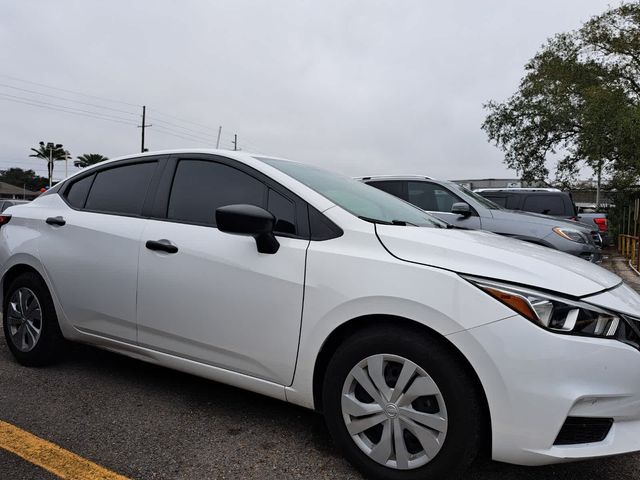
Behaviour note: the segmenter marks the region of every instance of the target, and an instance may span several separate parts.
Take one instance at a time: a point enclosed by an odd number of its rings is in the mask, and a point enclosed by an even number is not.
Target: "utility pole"
[[[216,145],[216,149],[219,149],[219,145],[221,136],[222,126],[219,126],[218,134],[217,139]]]
[[[53,151],[53,143],[49,143],[48,145],[49,149],[48,170],[49,184],[49,188],[53,187],[52,186],[52,181],[53,161],[52,153]]]
[[[234,142],[233,140],[234,147],[234,151],[237,151],[237,134],[234,134]]]
[[[148,126],[145,122],[146,122],[146,106],[142,106],[142,124],[137,127],[141,129],[141,152],[143,153],[148,150],[146,149],[145,148],[145,129],[146,127],[150,127],[153,125],[149,124]]]
[[[49,188],[53,187],[52,186],[53,169],[54,165],[53,152],[55,150],[62,150],[66,156],[66,152],[63,149],[63,144],[55,144],[52,142],[48,142],[46,146],[49,152],[48,165]]]

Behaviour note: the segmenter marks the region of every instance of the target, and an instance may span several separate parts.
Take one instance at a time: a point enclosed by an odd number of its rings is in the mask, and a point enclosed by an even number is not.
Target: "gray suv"
[[[507,210],[480,195],[452,182],[432,179],[424,176],[369,176],[359,178],[359,180],[411,203],[456,227],[485,230],[557,249],[593,262],[599,262],[601,258],[601,238],[597,231],[586,225],[572,221],[568,221],[540,214]]]

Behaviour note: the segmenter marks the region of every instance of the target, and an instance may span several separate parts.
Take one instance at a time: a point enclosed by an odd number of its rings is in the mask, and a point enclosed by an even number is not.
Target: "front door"
[[[232,162],[212,161],[205,156],[174,160],[171,186],[168,190],[164,219],[149,220],[142,238],[138,284],[138,340],[140,345],[200,362],[287,385],[292,381],[297,351],[302,311],[306,252],[309,244],[308,238],[299,238],[297,220],[299,205],[246,171],[234,167]],[[227,234],[219,231],[215,224],[215,209],[228,204],[254,204],[270,210],[276,217],[280,249],[274,254],[258,253],[254,238]],[[146,248],[146,241],[161,241],[175,247],[171,252]]]

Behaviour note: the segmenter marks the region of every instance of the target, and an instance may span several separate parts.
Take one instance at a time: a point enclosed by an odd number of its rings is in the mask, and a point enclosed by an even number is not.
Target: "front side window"
[[[413,204],[427,211],[450,212],[454,203],[462,201],[459,198],[450,193],[447,189],[431,182],[408,182],[408,201]]]
[[[235,204],[249,204],[264,207],[267,189],[263,183],[251,176],[235,168],[219,163],[201,160],[181,160],[178,164],[175,174],[168,204],[167,218],[186,222],[216,226],[215,213],[218,207]]]
[[[144,163],[132,164],[102,170],[97,173],[86,200],[85,208],[89,210],[107,213],[114,213],[128,215],[140,215],[150,182],[155,171],[157,162],[148,162]]]
[[[274,233],[296,234],[297,230],[296,225],[296,211],[294,202],[286,198],[274,190],[270,189],[269,188],[267,210],[275,216],[276,220],[274,228]]]

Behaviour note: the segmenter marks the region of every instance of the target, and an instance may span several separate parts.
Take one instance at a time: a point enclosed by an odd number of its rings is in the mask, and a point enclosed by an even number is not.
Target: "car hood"
[[[383,245],[393,256],[406,261],[451,270],[456,272],[511,282],[557,292],[576,297],[593,294],[620,284],[622,279],[601,267],[580,258],[549,248],[482,231],[468,230],[376,225],[376,231],[379,239]]]
[[[562,226],[577,229],[583,229],[589,232],[594,229],[583,223],[574,221],[536,213],[512,210],[492,210],[491,213],[494,219],[505,219],[507,220],[532,223],[542,225],[547,225],[551,228],[558,226]]]

